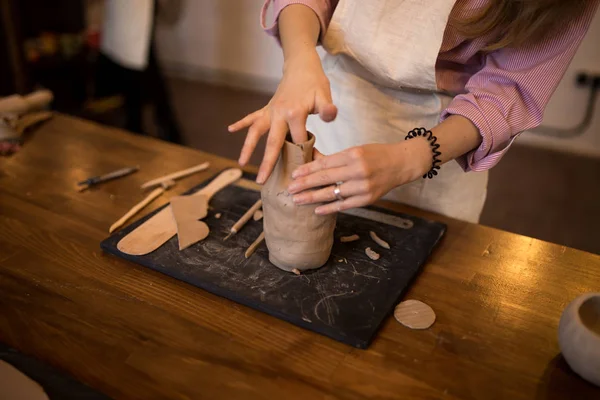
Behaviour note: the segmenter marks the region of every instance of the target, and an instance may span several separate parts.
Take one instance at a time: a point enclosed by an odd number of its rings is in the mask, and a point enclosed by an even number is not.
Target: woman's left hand
[[[421,137],[394,144],[372,144],[356,147],[328,156],[323,156],[315,150],[315,160],[299,167],[292,173],[293,181],[288,188],[289,192],[294,195],[293,200],[298,205],[318,203],[326,203],[316,208],[315,213],[323,215],[351,208],[360,207],[373,203],[394,188],[417,179],[425,174],[431,166],[431,150],[427,141]],[[342,200],[337,199],[334,192],[337,182],[341,182],[339,187]]]

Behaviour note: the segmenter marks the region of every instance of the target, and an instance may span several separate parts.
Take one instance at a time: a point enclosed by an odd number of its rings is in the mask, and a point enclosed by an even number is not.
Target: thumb
[[[337,108],[333,103],[331,95],[329,90],[326,92],[317,92],[315,100],[315,110],[319,115],[321,119],[325,122],[330,122],[336,119],[337,113]]]

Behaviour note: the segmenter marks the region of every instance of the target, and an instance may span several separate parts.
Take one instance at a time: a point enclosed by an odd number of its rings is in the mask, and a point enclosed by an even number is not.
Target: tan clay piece
[[[206,200],[201,196],[175,196],[170,199],[171,210],[176,223],[179,248],[180,251],[206,238],[209,233],[209,229],[205,222],[198,220],[206,216]]]
[[[315,214],[315,209],[318,204],[296,206],[287,188],[292,181],[292,173],[297,167],[313,160],[313,148],[316,137],[309,133],[309,140],[303,143],[295,144],[288,140],[284,144],[280,156],[272,173],[262,188],[261,195],[263,202],[263,223],[266,243],[269,250],[269,260],[276,266],[287,271],[291,271],[295,268],[301,271],[318,268],[326,263],[330,255],[333,244],[336,221],[336,214],[323,216]]]
[[[36,382],[32,380],[27,376],[15,368],[10,364],[0,360],[0,399],[11,399],[44,400],[48,400],[48,397],[41,386]]]
[[[216,213],[215,216],[216,219],[220,219],[222,215],[221,213]]]
[[[263,217],[263,212],[261,210],[257,210],[254,214],[253,216],[253,220],[256,221],[258,221],[262,219]]]
[[[340,242],[344,243],[356,241],[360,239],[359,235],[355,234],[353,235],[340,237]]]
[[[388,249],[390,249],[390,247],[389,243],[378,237],[378,236],[375,232],[371,231],[370,230],[369,234],[372,240],[376,242],[377,244],[383,248]]]
[[[397,305],[394,311],[394,316],[396,320],[406,327],[413,329],[427,329],[435,322],[436,316],[432,308],[423,302],[416,300],[406,300]]]
[[[245,253],[245,257],[246,259],[250,257],[256,250],[260,244],[261,244],[265,237],[265,236],[264,232],[261,232],[261,233],[257,238],[248,248]]]
[[[117,247],[121,252],[131,255],[145,255],[155,250],[161,246],[177,233],[177,227],[169,206],[161,210],[123,238],[118,242]],[[242,175],[242,170],[233,167],[222,172],[205,187],[191,195],[205,197],[206,204],[215,193],[238,180]]]
[[[378,260],[380,257],[380,255],[369,247],[368,246],[365,250],[365,254],[372,260]]]
[[[301,275],[301,274],[300,270],[299,270],[295,268],[290,271],[297,275]]]

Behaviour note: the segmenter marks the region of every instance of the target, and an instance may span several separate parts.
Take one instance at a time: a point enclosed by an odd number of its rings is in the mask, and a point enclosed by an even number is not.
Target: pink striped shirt
[[[543,118],[544,109],[563,76],[592,21],[600,0],[590,0],[580,17],[566,25],[559,31],[538,44],[514,49],[507,48],[488,53],[480,51],[492,38],[484,37],[473,40],[466,40],[450,24],[446,28],[436,66],[436,81],[439,90],[457,94],[442,115],[441,121],[453,114],[461,115],[472,121],[478,128],[482,137],[482,143],[478,148],[457,160],[465,170],[484,171],[496,165],[519,133],[538,126]],[[278,36],[277,18],[282,9],[291,4],[303,4],[314,10],[321,24],[321,38],[324,34],[339,0],[266,0],[262,12],[262,26],[272,36]],[[457,0],[451,13],[452,17],[464,18],[487,4],[489,0]],[[265,26],[266,15],[271,2],[274,6],[275,23],[270,27]]]

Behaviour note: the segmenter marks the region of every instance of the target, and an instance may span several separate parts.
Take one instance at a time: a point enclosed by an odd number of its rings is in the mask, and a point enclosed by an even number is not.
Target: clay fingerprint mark
[[[325,296],[319,301],[317,303],[314,308],[314,314],[321,322],[325,323],[330,326],[335,322],[335,315],[339,313],[339,308],[334,299],[338,297],[345,296],[353,292],[345,292],[343,293],[333,294]],[[326,314],[325,318],[322,318],[321,313],[322,308]]]

